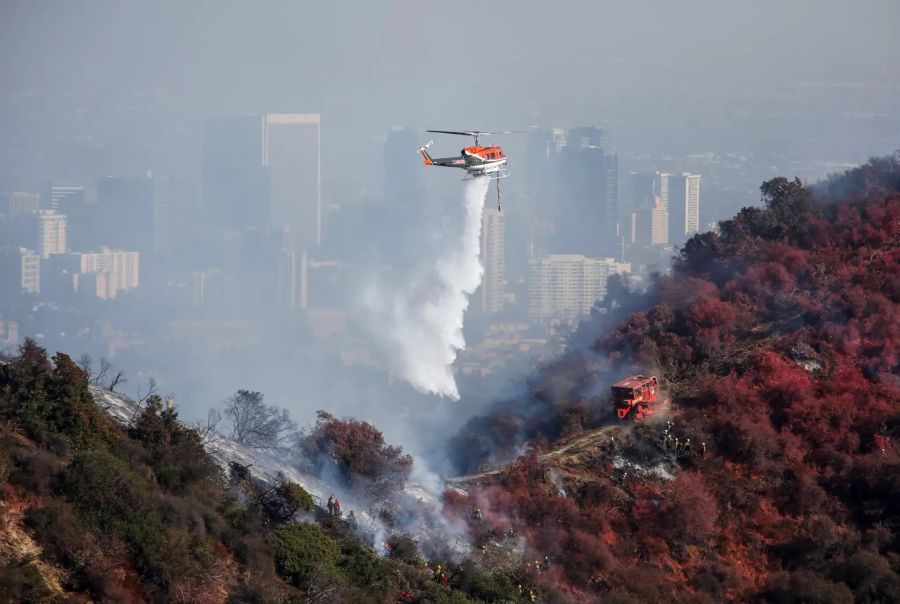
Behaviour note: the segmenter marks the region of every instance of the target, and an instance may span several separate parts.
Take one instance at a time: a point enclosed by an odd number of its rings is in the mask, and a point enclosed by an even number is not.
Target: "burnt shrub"
[[[49,495],[52,491],[52,478],[57,471],[63,467],[63,463],[54,455],[42,450],[33,450],[19,449],[13,453],[12,458],[13,467],[9,477],[10,483],[20,486],[32,493],[40,495]]]
[[[760,595],[760,602],[783,604],[852,604],[854,600],[853,594],[846,585],[832,582],[810,571],[798,571],[780,573],[772,578]]]
[[[369,423],[355,420],[340,420],[328,413],[319,411],[317,423],[312,431],[299,440],[299,447],[320,473],[330,466],[335,469],[351,488],[379,495],[387,495],[402,488],[412,469],[413,460],[411,456],[403,454],[401,447],[387,445],[381,432]]]
[[[3,594],[4,600],[8,602],[25,602],[37,604],[50,603],[58,601],[59,594],[54,593],[47,585],[38,568],[33,562],[25,561],[12,561],[0,567],[0,594]]]
[[[388,540],[387,544],[390,552],[390,558],[408,564],[415,564],[421,561],[416,543],[409,535],[392,535]]]
[[[852,590],[857,602],[900,602],[900,577],[887,559],[871,552],[861,551],[847,559],[836,562],[832,565],[831,578],[847,584]]]

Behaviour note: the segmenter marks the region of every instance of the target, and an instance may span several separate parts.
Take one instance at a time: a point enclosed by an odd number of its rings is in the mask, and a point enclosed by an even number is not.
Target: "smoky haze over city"
[[[441,446],[469,417],[494,400],[515,395],[536,367],[559,354],[615,274],[640,291],[654,272],[666,272],[678,246],[744,207],[760,204],[759,183],[780,174],[813,182],[896,149],[900,122],[900,4],[887,2],[509,2],[457,3],[387,2],[148,3],[4,1],[0,7],[0,297],[0,341],[9,354],[28,336],[50,350],[90,356],[94,372],[111,363],[104,385],[122,371],[116,391],[140,399],[153,379],[186,419],[199,419],[238,389],[258,391],[303,426],[321,409],[374,422],[389,437],[443,472]],[[430,129],[520,131],[479,141],[503,146],[510,176],[472,193],[461,171],[425,166],[417,150],[433,139],[433,157],[456,156],[473,141],[466,137],[425,132]],[[483,204],[465,205],[468,195],[478,193]]]

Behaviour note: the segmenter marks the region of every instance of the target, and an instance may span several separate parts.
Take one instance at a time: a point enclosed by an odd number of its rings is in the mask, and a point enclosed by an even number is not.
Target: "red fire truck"
[[[612,385],[612,403],[619,419],[632,419],[636,421],[641,421],[647,416],[664,407],[668,406],[669,400],[661,396],[657,378],[653,376],[646,376],[638,374],[626,378]]]

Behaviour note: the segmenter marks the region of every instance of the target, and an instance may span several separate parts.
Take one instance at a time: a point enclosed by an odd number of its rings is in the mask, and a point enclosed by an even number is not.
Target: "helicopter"
[[[423,157],[425,165],[465,169],[466,173],[465,181],[481,177],[486,177],[497,182],[498,211],[502,213],[502,206],[500,202],[500,195],[499,180],[510,176],[507,167],[507,157],[500,146],[491,145],[483,146],[479,144],[479,137],[517,133],[521,131],[500,131],[494,132],[426,130],[430,133],[435,133],[468,136],[474,137],[474,145],[463,148],[458,156],[434,158],[428,153],[428,148],[433,144],[433,140],[418,149]]]

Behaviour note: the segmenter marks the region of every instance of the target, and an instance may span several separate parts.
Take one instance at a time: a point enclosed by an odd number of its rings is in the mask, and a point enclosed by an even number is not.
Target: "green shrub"
[[[144,446],[150,454],[150,463],[158,483],[165,488],[175,492],[183,492],[191,485],[213,476],[218,469],[204,449],[201,439],[197,431],[181,423],[174,409],[163,409],[160,397],[154,395],[150,397],[134,428],[130,431],[130,435]]]
[[[363,546],[357,539],[348,538],[341,541],[341,558],[339,566],[352,584],[362,587],[370,587],[379,582],[386,576],[387,570],[382,560],[369,549]]]
[[[435,582],[430,582],[425,585],[419,600],[424,604],[472,604],[477,601],[469,598],[463,592],[446,587]]]
[[[466,591],[475,597],[486,602],[508,602],[519,597],[519,590],[509,577],[501,573],[484,573],[479,571],[475,573],[472,579],[472,583]]]
[[[279,493],[295,510],[295,513],[301,509],[307,512],[312,512],[315,507],[315,502],[312,496],[306,490],[296,483],[288,482],[280,486]]]
[[[317,524],[291,524],[282,527],[275,532],[273,537],[276,568],[279,574],[302,588],[307,588],[315,577],[320,574],[333,575],[341,555],[341,550],[332,538],[325,533]]]

